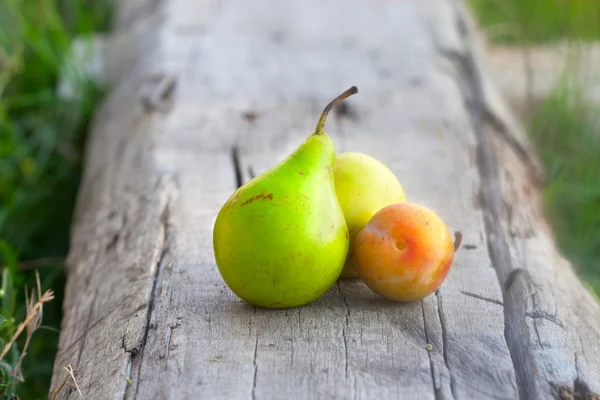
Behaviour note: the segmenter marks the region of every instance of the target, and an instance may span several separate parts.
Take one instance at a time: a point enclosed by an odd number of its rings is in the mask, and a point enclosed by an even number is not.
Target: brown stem
[[[461,231],[455,231],[454,249],[455,251],[456,252],[459,248],[462,241],[462,235]]]
[[[353,95],[359,92],[356,86],[352,86],[334,99],[326,106],[321,115],[316,127],[315,134],[324,134],[324,127],[328,114],[334,106],[352,95]]]

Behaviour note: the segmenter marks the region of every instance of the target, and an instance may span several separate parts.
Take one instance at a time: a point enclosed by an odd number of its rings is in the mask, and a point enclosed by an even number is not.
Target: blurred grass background
[[[596,79],[600,76],[589,75],[579,79],[575,79],[571,64],[567,63],[562,77],[551,92],[536,109],[532,117],[526,122],[529,133],[546,171],[547,179],[543,197],[546,214],[554,230],[559,247],[565,256],[571,260],[582,278],[596,294],[600,294],[600,105],[586,101],[586,80]],[[600,40],[600,0],[468,0],[476,20],[492,45],[521,46],[532,46],[560,42],[572,48],[571,56],[585,58],[585,54],[577,55],[578,51],[586,51],[582,44]],[[600,64],[596,68],[600,73]]]
[[[94,32],[108,28],[111,10],[107,1],[65,0],[0,1],[0,263],[2,267],[2,303],[0,323],[0,344],[3,348],[14,332],[17,324],[24,320],[26,312],[24,288],[35,289],[34,266],[40,267],[42,290],[52,288],[57,298],[44,306],[42,325],[33,336],[22,365],[23,383],[16,382],[12,373],[24,344],[25,333],[0,364],[0,392],[3,398],[48,399],[49,383],[58,341],[65,274],[63,261],[68,249],[69,229],[81,168],[81,153],[90,116],[102,97],[102,91],[78,73],[70,58],[70,46],[74,37],[87,37]],[[68,100],[58,96],[57,85],[61,69],[69,69],[70,85],[77,90],[78,95]]]
[[[600,36],[600,3],[596,0],[466,0],[479,24],[494,43],[501,44],[521,45],[525,43],[545,43],[566,40],[598,40]]]
[[[75,73],[78,67],[70,62],[70,46],[75,37],[85,37],[108,28],[111,14],[110,0],[9,0],[0,2],[0,264],[2,268],[0,346],[9,340],[16,326],[25,317],[24,287],[35,287],[32,265],[40,268],[43,289],[52,288],[57,297],[44,307],[43,325],[34,335],[24,359],[22,372],[25,383],[15,382],[12,373],[24,344],[21,338],[0,363],[0,392],[3,398],[42,399],[47,397],[60,324],[62,299],[65,280],[63,260],[68,250],[70,223],[81,170],[81,154],[89,121],[103,94],[97,86],[74,73],[69,75],[79,95],[69,101],[58,96],[57,84],[61,68],[65,66]],[[598,106],[585,101],[581,87],[574,86],[566,70],[565,76],[528,122],[528,129],[547,171],[548,179],[544,194],[545,206],[562,250],[575,264],[582,277],[600,293],[600,182],[600,139]],[[517,46],[564,40],[600,40],[600,0],[467,0],[483,30],[493,43]]]

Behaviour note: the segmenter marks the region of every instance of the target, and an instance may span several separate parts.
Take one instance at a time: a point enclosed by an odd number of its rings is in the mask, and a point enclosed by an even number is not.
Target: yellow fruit
[[[395,174],[381,162],[373,157],[357,152],[347,152],[338,155],[333,170],[336,193],[342,209],[348,227],[350,238],[350,246],[358,233],[367,223],[373,215],[384,207],[394,203],[407,202],[404,191]],[[341,276],[345,278],[358,277],[351,246]]]

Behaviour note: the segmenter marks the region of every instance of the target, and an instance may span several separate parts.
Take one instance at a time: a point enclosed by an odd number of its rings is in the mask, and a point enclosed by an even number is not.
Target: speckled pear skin
[[[323,115],[315,132],[292,153],[279,163],[237,189],[225,203],[218,214],[213,228],[213,244],[215,257],[219,272],[227,285],[238,297],[253,305],[266,308],[289,308],[308,304],[323,295],[337,280],[343,268],[349,247],[349,233],[342,210],[336,195],[332,170],[336,157],[335,147],[329,136],[323,130]],[[324,115],[331,109],[331,102],[326,109]]]

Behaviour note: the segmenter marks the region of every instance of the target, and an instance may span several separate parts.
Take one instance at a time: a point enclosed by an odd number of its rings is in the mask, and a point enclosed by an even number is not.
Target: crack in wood
[[[258,347],[259,335],[258,331],[257,331],[253,355],[253,366],[254,370],[253,375],[253,383],[251,392],[251,396],[252,400],[256,400],[256,394],[255,394],[257,379],[257,351]]]
[[[479,295],[469,292],[461,290],[460,293],[464,294],[466,296],[470,297],[484,301],[502,306],[504,305],[501,301],[493,299],[483,296]]]
[[[547,311],[539,310],[533,310],[535,311],[525,313],[525,316],[531,318],[535,320],[540,319],[546,320],[556,325],[562,329],[564,330],[564,326],[562,322],[558,319],[557,319],[556,315],[551,315],[546,312]]]
[[[522,268],[513,268],[504,282],[503,287],[503,292],[508,293],[512,286],[515,282],[518,275],[521,274],[525,275],[525,279],[529,280],[528,279],[528,271],[527,271]]]
[[[140,90],[139,99],[146,112],[151,112],[155,111],[168,112],[172,102],[172,98],[177,82],[177,78],[169,73],[160,73],[149,77]]]
[[[170,353],[171,348],[171,344],[173,332],[176,329],[181,326],[181,322],[178,321],[174,324],[169,326],[168,328],[166,342],[164,360],[165,358],[164,365],[164,370],[168,370],[168,361]]]
[[[62,352],[66,353],[68,352],[83,339],[86,334],[91,330],[119,309],[116,307],[89,325],[86,330],[62,350]],[[142,310],[148,306],[143,304],[132,312],[131,314],[127,315],[125,319],[130,319],[136,313]]]
[[[575,366],[576,376],[575,384],[577,384],[580,380],[581,382],[581,371],[577,353],[578,352],[574,351],[574,362]]]
[[[248,320],[248,337],[251,338],[252,334],[252,317],[250,316]],[[254,304],[253,307],[255,307]],[[210,320],[210,317],[209,318]]]
[[[443,400],[443,396],[441,392],[441,383],[439,379],[439,372],[436,367],[430,350],[427,351],[430,365],[430,369],[435,400]],[[420,302],[422,313],[425,338],[427,345],[431,344],[430,343],[430,339],[427,327],[426,319],[426,315],[424,310],[423,299]]]
[[[472,50],[468,49],[463,53],[452,59],[467,84],[464,94],[465,105],[469,110],[471,126],[475,135],[477,152],[477,167],[479,172],[481,185],[480,194],[487,247],[490,258],[502,288],[505,327],[504,336],[512,361],[512,365],[516,375],[519,399],[532,398],[529,385],[528,369],[520,352],[519,343],[511,340],[510,331],[514,332],[518,323],[511,316],[509,310],[517,307],[508,291],[514,282],[519,270],[513,266],[508,245],[501,225],[499,200],[502,196],[501,181],[498,170],[498,165],[484,127],[486,122],[485,99],[481,79]],[[466,43],[470,43],[468,30],[459,5],[452,1],[456,16],[456,24],[462,38]],[[502,285],[502,277],[507,275],[507,278]]]
[[[544,350],[544,346],[538,329],[537,320],[534,319],[533,323],[535,334],[536,332],[537,341],[541,349]]]
[[[344,303],[346,312],[345,313],[345,320],[344,325],[342,328],[343,342],[344,346],[345,360],[345,378],[348,379],[348,369],[349,365],[348,358],[348,349],[347,332],[349,325],[350,309],[345,294],[343,294],[341,289],[339,279],[337,285],[338,292],[342,298]]]
[[[440,322],[442,333],[442,350],[444,362],[448,371],[450,380],[450,387],[453,398],[456,399],[456,386],[454,377],[449,365],[448,357],[448,353],[447,322],[443,309],[443,303],[441,294],[439,290],[435,290],[435,296],[438,304],[438,315]]]
[[[531,278],[527,270],[523,268],[516,268],[510,258],[509,245],[503,232],[501,215],[498,200],[502,198],[501,180],[497,172],[497,163],[493,156],[492,149],[484,128],[485,124],[498,128],[490,119],[492,115],[489,109],[485,109],[486,103],[484,98],[479,74],[476,69],[472,54],[468,52],[464,55],[456,59],[470,84],[468,88],[471,92],[465,95],[465,101],[470,111],[471,123],[477,139],[478,155],[478,167],[483,185],[482,190],[483,208],[485,212],[484,221],[488,250],[499,280],[502,284],[502,277],[506,276],[502,285],[504,304],[508,304],[513,310],[517,308],[517,298],[513,298],[509,292],[516,282],[518,276],[523,275],[523,279],[521,283],[523,287],[531,286]],[[520,398],[530,398],[539,392],[536,382],[530,380],[530,376],[527,371],[535,368],[535,360],[522,353],[517,340],[512,341],[509,332],[518,330],[521,322],[508,312],[505,307],[505,339],[508,346],[517,378],[517,384]],[[541,320],[546,320],[564,329],[563,323],[544,311],[536,309],[534,298],[533,311],[524,315],[534,319],[533,330],[542,349],[544,348],[540,335],[537,322]],[[508,143],[522,160],[524,153],[514,147],[514,143]],[[504,126],[499,134],[507,134]],[[465,23],[462,19],[458,18],[459,25]],[[531,163],[524,160],[531,168]],[[512,219],[512,214],[507,217]]]
[[[146,319],[143,336],[140,344],[139,357],[136,356],[133,360],[132,370],[135,369],[137,374],[133,398],[135,400],[139,391],[141,372],[143,361],[145,348],[151,327],[151,321],[156,299],[156,292],[160,275],[161,268],[164,262],[169,249],[170,242],[169,233],[169,224],[171,199],[168,197],[160,214],[159,223],[160,221],[160,234],[158,240],[158,251],[160,255],[154,266],[151,286]],[[132,386],[128,385],[123,398],[129,398],[129,391]]]
[[[120,237],[120,232],[115,232],[117,233],[114,233],[109,241],[106,246],[105,249],[106,252],[110,252],[114,250],[115,249]]]
[[[120,241],[124,239],[123,231],[127,234],[126,228],[127,222],[127,212],[119,213],[113,210],[109,215],[109,223],[114,231],[105,247],[105,253],[111,252],[116,250],[116,248]]]

